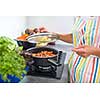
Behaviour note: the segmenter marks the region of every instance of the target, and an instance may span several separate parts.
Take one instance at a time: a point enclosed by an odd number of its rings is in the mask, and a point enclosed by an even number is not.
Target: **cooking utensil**
[[[31,43],[26,40],[23,40],[15,39],[13,40],[17,41],[18,46],[23,46],[23,50],[27,50],[28,49],[36,46],[36,43]]]
[[[56,40],[56,38],[52,38],[53,36],[53,34],[51,33],[42,33],[40,34],[35,34],[27,37],[26,40],[32,43],[47,43],[47,44],[51,42],[55,42]]]
[[[39,47],[37,48],[31,48],[25,51],[24,51],[22,55],[27,56],[29,56],[33,59],[31,60],[35,62],[33,63],[37,66],[47,67],[51,65],[51,64],[55,66],[60,66],[61,65],[59,61],[58,63],[59,59],[58,61],[59,57],[57,57],[61,55],[59,55],[59,51],[55,49],[47,47]],[[32,56],[32,53],[37,53],[42,51],[54,51],[52,52],[56,55],[55,56],[45,57],[38,57]],[[55,61],[58,60],[57,62]]]

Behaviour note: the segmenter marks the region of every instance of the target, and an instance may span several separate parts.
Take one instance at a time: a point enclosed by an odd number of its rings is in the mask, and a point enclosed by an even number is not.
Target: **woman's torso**
[[[84,58],[80,56],[79,56],[75,53],[73,53],[69,61],[70,77],[71,81],[74,82],[99,82],[100,80],[100,74],[99,76],[100,70],[100,62],[99,58],[94,56],[90,56],[86,58]],[[85,18],[85,19],[78,17],[76,20],[75,25],[73,27],[73,38],[74,46],[76,47],[80,45],[85,45],[94,46],[99,48],[99,37],[100,39],[99,24],[100,21],[99,17]]]

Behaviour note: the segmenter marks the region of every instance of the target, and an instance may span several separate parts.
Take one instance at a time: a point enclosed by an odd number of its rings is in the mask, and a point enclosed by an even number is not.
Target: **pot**
[[[31,43],[27,41],[17,40],[19,39],[15,39],[13,40],[17,41],[18,46],[23,46],[23,50],[27,50],[28,49],[36,46],[36,43]]]
[[[46,47],[37,47],[35,48],[31,48],[25,51],[24,51],[23,55],[25,56],[29,56],[33,59],[32,60],[30,63],[35,65],[36,66],[46,67],[51,66],[51,64],[55,66],[60,66],[61,65],[59,61],[59,57],[61,54],[62,53],[57,50],[52,48]],[[32,56],[32,53],[37,53],[42,51],[54,51],[52,52],[56,55],[55,56],[47,57],[38,57]]]

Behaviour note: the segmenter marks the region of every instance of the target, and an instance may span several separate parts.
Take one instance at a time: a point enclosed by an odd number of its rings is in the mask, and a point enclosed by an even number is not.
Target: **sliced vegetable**
[[[30,35],[26,34],[24,34],[16,39],[21,40],[26,40],[26,38]]]

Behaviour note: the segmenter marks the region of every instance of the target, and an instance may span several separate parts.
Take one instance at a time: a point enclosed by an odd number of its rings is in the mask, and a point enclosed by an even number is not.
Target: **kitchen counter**
[[[68,63],[67,65],[70,54],[71,56],[72,51],[71,50],[73,47],[73,45],[65,43],[61,41],[57,41],[56,44],[57,45],[52,45],[48,46],[59,50],[60,50],[64,52],[66,52],[66,56],[64,64],[64,68],[63,72],[62,77],[59,81],[59,79],[48,78],[33,76],[28,76],[28,75],[24,77],[24,79],[20,82],[23,83],[67,83],[68,81]]]

